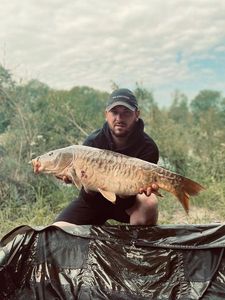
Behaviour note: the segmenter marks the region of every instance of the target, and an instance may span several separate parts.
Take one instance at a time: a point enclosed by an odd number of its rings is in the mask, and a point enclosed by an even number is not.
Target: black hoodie
[[[95,131],[84,141],[84,145],[93,147],[103,149],[114,151],[126,155],[144,160],[153,163],[157,164],[159,157],[159,151],[157,146],[153,139],[144,132],[144,123],[141,118],[136,124],[134,129],[127,144],[127,146],[117,151],[113,140],[107,121],[102,128]],[[103,207],[113,205],[98,192],[92,193],[86,193],[82,187],[78,199],[81,198],[92,207]],[[135,200],[136,196],[131,196],[125,199],[122,199],[117,196],[116,203],[115,205],[121,206],[121,209],[127,209],[133,205]]]
[[[144,131],[144,122],[140,118],[138,122],[137,122],[133,131],[126,146],[120,150],[116,150],[109,127],[107,121],[103,126],[103,128],[99,129],[94,132],[84,141],[84,145],[114,151],[133,157],[139,158],[156,164],[159,158],[159,151],[157,146],[151,137],[148,136]]]

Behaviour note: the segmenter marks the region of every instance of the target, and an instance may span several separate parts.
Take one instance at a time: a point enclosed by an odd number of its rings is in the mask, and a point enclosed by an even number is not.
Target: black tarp
[[[208,299],[212,300],[225,299],[225,225],[211,224],[209,225],[134,226],[127,225],[83,226],[68,226],[63,230],[54,226],[34,229],[28,226],[23,226],[16,228],[5,236],[1,241],[0,256],[0,299],[27,299],[77,299],[86,300],[100,299],[137,300],[150,299],[170,300],[180,299],[185,300]]]

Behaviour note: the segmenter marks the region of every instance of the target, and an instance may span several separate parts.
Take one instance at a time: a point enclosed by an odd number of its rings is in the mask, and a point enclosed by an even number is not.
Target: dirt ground
[[[201,208],[193,206],[192,206],[189,212],[189,216],[182,210],[178,209],[171,215],[169,217],[165,211],[159,211],[159,224],[162,220],[163,223],[168,223],[168,219],[170,224],[198,224],[219,223],[224,223],[224,220],[215,213],[205,208]]]

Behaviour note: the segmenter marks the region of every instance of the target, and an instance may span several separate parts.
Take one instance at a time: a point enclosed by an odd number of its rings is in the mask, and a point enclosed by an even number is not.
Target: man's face
[[[139,117],[139,111],[135,110],[136,111],[132,111],[124,106],[120,105],[116,106],[109,111],[107,112],[106,110],[105,114],[106,120],[113,135],[117,137],[126,137],[132,130]]]

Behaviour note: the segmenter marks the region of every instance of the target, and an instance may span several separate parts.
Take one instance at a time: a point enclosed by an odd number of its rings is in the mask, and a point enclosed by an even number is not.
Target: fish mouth
[[[40,161],[39,161],[35,159],[34,159],[32,160],[31,161],[31,162],[33,166],[34,173],[39,173],[41,170],[41,165]]]

